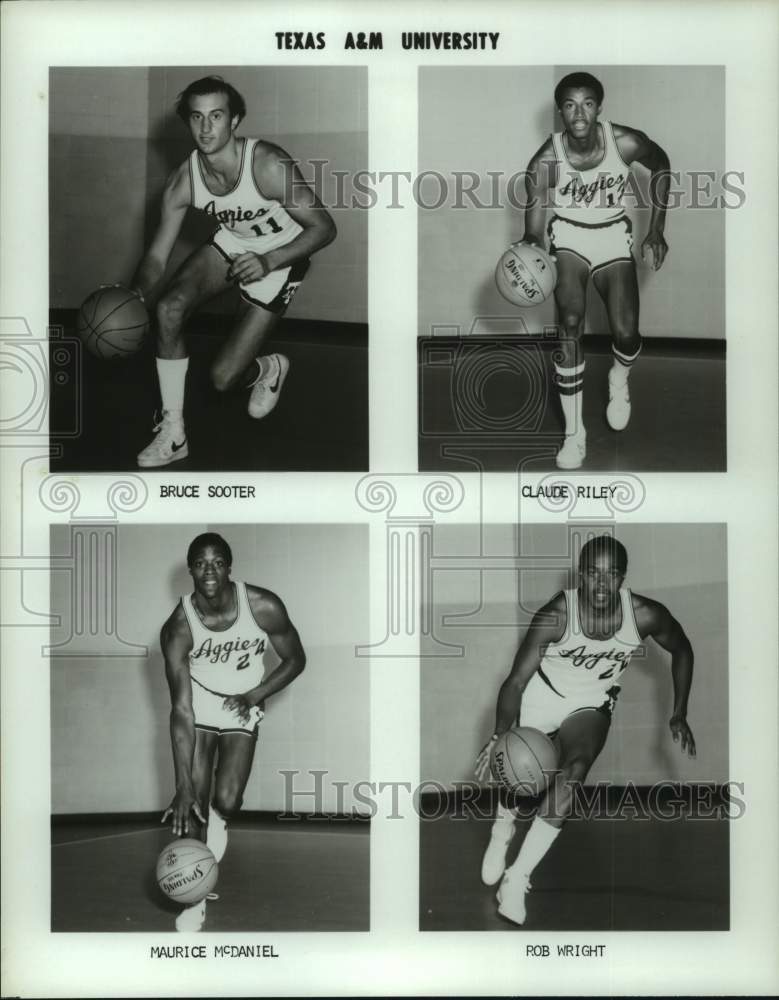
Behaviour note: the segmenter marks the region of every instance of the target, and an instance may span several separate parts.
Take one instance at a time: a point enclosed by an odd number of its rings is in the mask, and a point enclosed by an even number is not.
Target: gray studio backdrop
[[[301,163],[304,176],[313,177],[312,160],[325,160],[324,177],[339,169],[350,175],[367,167],[367,70],[363,67],[56,67],[50,71],[50,306],[73,309],[101,283],[128,281],[155,229],[165,178],[193,149],[187,127],[174,114],[175,98],[193,79],[216,74],[233,84],[247,100],[247,115],[238,128],[238,135],[262,137],[282,146]],[[289,309],[290,318],[367,323],[367,212],[347,210],[333,212],[339,233],[337,240],[317,255],[303,287]],[[170,262],[175,267],[208,236],[209,221],[192,212]],[[326,183],[323,198],[333,193]]]
[[[436,210],[419,210],[419,336],[430,336],[433,326],[459,327],[464,334],[480,316],[479,332],[509,332],[511,327],[494,319],[521,316],[532,334],[555,320],[552,301],[531,310],[519,310],[500,298],[492,275],[501,252],[524,232],[523,211],[505,203],[507,179],[522,170],[550,133],[562,129],[552,101],[555,84],[570,71],[587,70],[600,79],[605,89],[602,118],[643,130],[667,150],[674,171],[714,171],[719,180],[725,168],[725,75],[723,66],[510,66],[504,67],[422,67],[419,76],[419,170],[435,170],[450,178],[454,170],[478,173],[482,201],[488,200],[489,172],[502,172],[501,196],[506,208],[474,208],[465,197],[461,209],[448,203]],[[689,207],[669,212],[665,235],[671,251],[660,273],[640,263],[639,246],[646,233],[649,213],[628,208],[634,227],[641,299],[640,331],[647,337],[725,338],[725,209]],[[606,333],[605,315],[597,295],[591,287],[587,329]],[[642,191],[646,193],[648,173],[638,165],[634,169]],[[431,182],[426,201],[435,204],[436,186]],[[745,170],[744,162],[727,164],[731,170]],[[711,183],[712,196],[722,192],[717,181]]]
[[[315,783],[308,770],[326,770],[322,808],[334,812],[340,807],[334,781],[347,781],[342,808],[352,809],[352,784],[369,779],[369,660],[355,656],[355,644],[367,641],[368,591],[367,528],[344,525],[128,525],[82,532],[82,555],[74,553],[74,536],[66,524],[52,528],[52,555],[58,567],[51,572],[51,612],[61,620],[52,633],[51,690],[52,813],[129,813],[163,809],[173,795],[173,772],[168,725],[170,702],[159,643],[159,630],[182,594],[192,591],[185,558],[189,542],[202,531],[219,531],[231,545],[234,556],[233,577],[278,592],[298,629],[308,657],[307,669],[287,688],[269,700],[245,800],[246,809],[279,810],[286,806],[281,769],[304,771],[295,787],[310,791]],[[101,639],[99,623],[107,620],[117,622],[113,636]],[[301,812],[315,811],[311,797],[295,800]],[[271,651],[265,654],[266,671],[278,662]],[[116,637],[141,648],[117,648]],[[127,655],[100,655],[102,649]]]
[[[463,648],[463,656],[423,656],[421,667],[421,778],[449,784],[472,779],[475,755],[493,730],[496,697],[533,612],[560,590],[575,584],[569,568],[568,537],[565,525],[524,524],[520,529],[507,525],[438,526],[433,535],[437,569],[433,573],[429,610],[436,640]],[[667,779],[693,782],[738,780],[728,771],[728,676],[726,528],[719,524],[618,525],[615,536],[626,546],[630,560],[626,586],[666,605],[682,624],[694,647],[696,664],[688,718],[698,744],[698,759],[688,759],[671,740],[668,726],[672,705],[670,657],[649,639],[627,668],[608,740],[587,781],[644,784]],[[445,569],[446,557],[478,556],[479,552],[496,557],[521,553],[521,569]]]

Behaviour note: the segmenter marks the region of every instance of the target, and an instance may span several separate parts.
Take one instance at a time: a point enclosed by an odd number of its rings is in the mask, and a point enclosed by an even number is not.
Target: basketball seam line
[[[546,775],[544,769],[538,757],[533,749],[524,737],[519,736],[519,737],[535,759],[538,768],[542,775]]]
[[[96,329],[97,330],[116,312],[122,308],[135,297],[131,293],[130,297],[124,300],[113,308],[112,310],[102,317]]]

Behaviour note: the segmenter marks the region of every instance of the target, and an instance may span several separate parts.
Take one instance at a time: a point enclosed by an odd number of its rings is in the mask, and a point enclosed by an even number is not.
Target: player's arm
[[[253,167],[255,182],[265,197],[279,201],[290,216],[302,227],[302,231],[290,242],[265,254],[245,253],[235,259],[228,272],[229,279],[245,282],[259,280],[270,272],[307,258],[333,241],[336,235],[336,226],[330,214],[304,179],[297,165],[287,153],[278,147],[256,143]]]
[[[628,127],[614,124],[613,129],[620,154],[627,164],[638,162],[651,172],[649,188],[650,192],[651,212],[649,230],[642,244],[642,259],[646,259],[646,253],[649,249],[652,253],[653,266],[656,271],[661,267],[668,252],[668,246],[664,237],[665,222],[670,188],[670,160],[664,149],[642,132]]]
[[[564,594],[560,593],[536,613],[516,653],[509,673],[500,688],[497,703],[494,735],[499,735],[512,727],[515,723],[520,711],[522,695],[531,678],[538,670],[546,648],[550,643],[559,640],[566,627],[566,607]]]
[[[138,266],[132,280],[131,287],[140,293],[147,305],[152,303],[164,274],[171,253],[182,226],[191,197],[191,189],[187,161],[173,172],[167,180],[162,199],[160,222],[150,245]]]
[[[681,749],[692,757],[696,755],[695,741],[687,720],[688,703],[693,677],[694,654],[690,641],[681,625],[661,603],[633,594],[637,622],[641,636],[649,635],[665,650],[671,654],[671,668],[674,698],[672,715],[669,724],[674,742],[681,742]]]
[[[182,836],[188,834],[190,811],[201,821],[205,823],[195,792],[192,776],[192,766],[195,744],[194,714],[188,656],[192,648],[192,638],[183,607],[179,605],[163,627],[161,633],[161,643],[171,700],[170,729],[175,778],[175,796],[162,817],[163,824],[171,815],[173,835]]]
[[[544,247],[545,226],[550,187],[554,182],[556,171],[553,143],[550,137],[531,159],[525,174],[526,203],[525,214],[525,229],[522,241]]]
[[[305,668],[306,656],[297,631],[289,618],[285,606],[278,596],[262,588],[247,586],[247,593],[252,613],[257,623],[268,635],[270,642],[280,661],[276,668],[267,675],[259,685],[241,695],[230,696],[224,700],[224,707],[235,712],[243,719],[248,720],[250,708],[257,705],[262,707],[266,698],[288,686]]]
[[[546,647],[552,642],[558,641],[565,631],[567,614],[564,594],[560,593],[536,613],[516,653],[509,673],[500,688],[497,701],[494,734],[477,756],[476,775],[481,780],[487,775],[491,746],[498,736],[513,726],[520,712],[522,696],[530,680],[539,669]]]

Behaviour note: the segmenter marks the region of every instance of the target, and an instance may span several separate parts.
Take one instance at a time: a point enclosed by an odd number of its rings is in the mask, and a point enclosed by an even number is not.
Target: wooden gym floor
[[[367,327],[356,324],[312,323],[284,319],[263,352],[286,354],[291,367],[276,409],[261,421],[247,416],[248,389],[219,394],[210,386],[209,369],[225,329],[232,321],[229,316],[199,315],[193,319],[188,336],[190,355],[185,411],[189,448],[188,458],[151,471],[173,476],[195,472],[248,471],[362,471],[368,469],[368,358]],[[53,312],[50,339],[52,472],[109,472],[137,470],[136,454],[152,440],[153,413],[159,406],[153,347],[150,339],[136,356],[118,361],[100,361],[81,351],[74,333],[75,312]]]
[[[419,340],[419,469],[423,471],[475,472],[557,472],[554,458],[562,442],[563,420],[557,391],[553,383],[552,344],[526,338],[434,338]],[[579,473],[650,472],[710,472],[726,470],[725,352],[723,344],[644,340],[643,352],[630,377],[632,416],[627,428],[617,434],[606,424],[605,409],[608,399],[607,374],[612,362],[608,338],[586,336],[583,414],[587,435],[587,457]],[[516,353],[514,363],[488,362],[492,347]],[[469,361],[467,352],[483,350],[482,362]],[[524,377],[523,372],[536,372],[533,378]],[[523,350],[528,361],[526,367],[521,360]]]
[[[205,932],[369,931],[369,823],[331,820],[278,821],[274,819],[242,817],[232,826],[216,889],[221,898],[208,904]],[[66,823],[52,822],[52,930],[68,932],[175,932],[174,919],[180,908],[166,900],[156,886],[154,870],[158,854],[172,839],[169,827],[152,824],[148,818],[142,821]]]
[[[420,929],[431,931],[640,931],[729,930],[729,831],[727,819],[680,819],[664,822],[657,819],[586,819],[568,822],[532,875],[532,888],[527,897],[527,921],[521,928],[498,916],[494,887],[484,886],[480,877],[481,860],[490,835],[490,821],[473,815],[456,821],[447,815],[420,823]],[[507,860],[512,863],[530,821],[520,821]]]

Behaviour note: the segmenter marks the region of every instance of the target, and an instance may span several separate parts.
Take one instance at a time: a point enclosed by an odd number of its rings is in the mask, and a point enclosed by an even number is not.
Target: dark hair
[[[202,96],[215,93],[223,93],[227,96],[230,115],[231,119],[237,116],[239,121],[245,117],[246,107],[244,99],[240,93],[231,85],[218,76],[207,76],[192,83],[183,91],[179,94],[176,104],[176,112],[179,117],[186,122],[190,113],[190,97],[195,96]]]
[[[561,102],[564,91],[571,89],[587,88],[594,91],[598,106],[602,104],[604,96],[604,89],[599,80],[592,75],[586,72],[576,72],[567,75],[559,82],[555,88],[554,95],[555,106],[559,108],[561,106]]]
[[[228,565],[232,567],[232,552],[230,546],[219,534],[211,532],[206,532],[196,537],[190,544],[187,553],[187,565],[191,567],[195,554],[200,550],[208,546],[219,549],[222,553]]]
[[[599,555],[606,554],[610,556],[612,561],[623,576],[627,572],[628,556],[624,545],[610,535],[603,534],[592,538],[582,547],[579,558],[579,564],[581,568]]]

